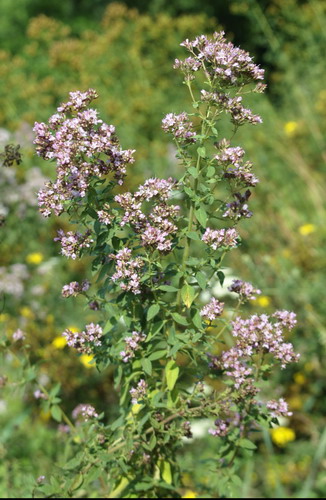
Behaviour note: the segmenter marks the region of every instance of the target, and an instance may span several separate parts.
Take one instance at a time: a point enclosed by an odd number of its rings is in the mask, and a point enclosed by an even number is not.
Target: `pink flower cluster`
[[[292,416],[293,413],[288,410],[288,405],[286,401],[282,398],[281,397],[278,401],[272,400],[267,402],[266,405],[267,409],[269,409],[272,417],[274,418],[281,417],[285,417]]]
[[[107,204],[104,205],[105,210],[101,210],[97,211],[98,220],[105,225],[109,225],[112,224],[113,218],[112,214],[108,213],[108,211],[110,208],[111,207]]]
[[[147,391],[148,389],[148,385],[145,380],[141,379],[137,385],[137,387],[130,390],[130,394],[132,397],[132,403],[133,405],[138,404],[138,400],[143,400],[146,396]]]
[[[49,216],[53,212],[58,216],[64,211],[65,201],[85,197],[91,178],[95,176],[102,177],[113,171],[117,183],[122,184],[126,173],[126,166],[134,161],[133,156],[134,150],[122,150],[115,134],[115,129],[112,125],[108,125],[98,118],[98,112],[93,109],[86,109],[90,102],[97,97],[97,93],[92,89],[84,93],[78,91],[70,93],[70,100],[59,107],[56,114],[49,119],[49,124],[35,122],[34,131],[36,135],[35,142],[37,154],[46,160],[55,160],[57,165],[57,178],[54,183],[48,182],[39,193],[39,204],[41,213],[45,216]]]
[[[124,214],[121,223],[122,226],[130,224],[140,236],[143,246],[149,246],[162,252],[169,252],[172,248],[172,243],[170,237],[176,233],[178,227],[173,223],[179,212],[180,207],[175,205],[168,205],[167,201],[175,184],[172,178],[166,179],[161,179],[153,178],[148,180],[142,185],[138,189],[133,196],[130,192],[115,196],[115,201],[123,208]],[[153,200],[157,202],[147,216],[142,209],[143,203]]]
[[[81,293],[86,292],[90,287],[90,283],[88,280],[84,280],[81,284],[76,281],[72,282],[63,286],[62,291],[62,296],[66,298],[73,296],[75,297],[76,296]]]
[[[223,437],[227,435],[229,431],[230,427],[230,423],[225,421],[221,419],[217,419],[214,424],[215,424],[215,428],[213,429],[209,429],[208,433],[216,437]]]
[[[217,80],[225,86],[232,86],[244,84],[264,79],[264,70],[255,65],[252,58],[248,53],[241,49],[234,46],[231,42],[227,42],[223,32],[215,32],[211,39],[203,35],[199,36],[192,41],[186,40],[181,44],[191,53],[191,58],[188,62],[176,60],[174,68],[180,68],[185,74],[187,79],[192,79],[192,73],[198,70],[200,66],[204,68],[209,78],[213,82]]]
[[[61,228],[58,232],[58,236],[53,241],[60,241],[62,249],[61,250],[62,255],[63,255],[74,260],[80,255],[80,251],[85,248],[89,248],[93,242],[90,236],[90,232],[88,231],[84,234],[77,232],[76,233],[69,231],[66,235]]]
[[[81,418],[86,422],[87,422],[92,419],[98,418],[99,416],[95,409],[92,405],[86,404],[80,404],[73,410],[72,415],[75,421]]]
[[[129,360],[135,357],[135,352],[140,349],[140,345],[138,345],[146,339],[146,335],[138,332],[137,331],[133,331],[132,336],[124,338],[126,345],[125,350],[121,351],[120,354],[122,358],[123,362],[127,363]]]
[[[140,294],[140,287],[141,271],[144,265],[143,259],[139,257],[135,258],[131,258],[132,252],[129,248],[125,248],[121,250],[115,255],[111,253],[109,257],[115,260],[116,264],[116,272],[111,276],[112,281],[120,281],[120,287],[126,291],[130,291],[135,294]]]
[[[192,143],[196,142],[196,133],[193,129],[193,125],[189,118],[188,114],[185,112],[180,113],[182,114],[177,115],[173,113],[168,113],[162,121],[162,126],[163,130],[167,133],[172,133],[175,139],[182,144]]]
[[[225,205],[227,209],[223,215],[223,217],[228,217],[234,220],[238,220],[242,218],[249,218],[253,215],[248,206],[247,202],[251,194],[249,189],[243,194],[238,192],[234,194],[234,201]]]
[[[208,304],[201,309],[200,314],[203,318],[212,321],[214,320],[223,313],[223,311],[224,303],[220,302],[216,299],[212,298]]]
[[[216,250],[218,248],[223,246],[228,247],[236,247],[238,242],[239,235],[237,231],[233,228],[217,230],[213,230],[208,227],[202,237],[202,241],[209,245],[212,249]]]
[[[245,123],[257,124],[262,123],[262,118],[258,115],[254,115],[251,110],[243,107],[242,102],[242,98],[243,97],[239,96],[232,98],[229,94],[225,94],[217,92],[208,92],[204,90],[201,90],[201,97],[202,101],[210,103],[222,108],[227,112],[231,114],[231,118],[233,123],[239,126]]]
[[[62,335],[65,337],[69,346],[75,348],[78,352],[82,353],[91,354],[93,346],[98,346],[102,345],[101,338],[103,334],[102,328],[98,325],[93,324],[95,323],[91,323],[85,326],[85,331],[79,332],[73,332],[69,329],[65,330]]]
[[[255,295],[257,295],[261,294],[261,290],[257,289],[255,289],[251,283],[242,281],[243,280],[233,280],[232,284],[228,288],[229,291],[239,294],[240,297],[242,301],[249,300],[254,300],[256,299]]]
[[[221,150],[219,154],[215,156],[215,160],[224,168],[224,177],[229,179],[233,179],[237,180],[247,187],[250,186],[255,186],[259,181],[257,177],[252,173],[252,163],[248,161],[244,163],[243,158],[245,151],[240,147],[229,147],[229,141],[223,140],[219,144],[220,150]]]
[[[12,338],[14,342],[17,342],[21,340],[25,340],[26,336],[26,334],[20,329],[18,329],[13,333]]]

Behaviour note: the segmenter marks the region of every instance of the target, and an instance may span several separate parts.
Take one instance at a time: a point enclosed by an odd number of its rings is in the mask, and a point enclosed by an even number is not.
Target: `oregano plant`
[[[79,489],[97,481],[100,496],[120,497],[177,498],[183,493],[178,453],[192,435],[192,424],[200,419],[211,421],[209,435],[216,445],[211,467],[221,473],[219,494],[225,494],[235,475],[238,457],[256,448],[251,438],[254,429],[277,422],[277,417],[291,415],[284,399],[271,399],[269,382],[272,371],[297,360],[298,356],[284,337],[296,324],[295,313],[283,310],[270,314],[245,316],[241,306],[261,293],[252,284],[236,279],[229,288],[234,297],[228,296],[223,304],[212,292],[212,283],[218,281],[222,289],[224,281],[223,263],[228,252],[242,245],[239,229],[242,220],[252,216],[249,204],[252,189],[259,182],[244,150],[233,141],[239,126],[261,124],[261,118],[243,105],[245,94],[264,92],[264,71],[255,64],[249,54],[227,41],[222,31],[210,37],[201,36],[181,44],[189,53],[187,59],[175,61],[174,68],[182,73],[185,88],[189,93],[189,110],[178,114],[170,113],[162,120],[162,128],[174,141],[181,178],[149,178],[133,192],[124,190],[124,179],[130,172],[134,151],[122,149],[113,126],[103,122],[90,104],[98,96],[95,90],[70,92],[69,101],[61,105],[47,123],[35,123],[37,155],[56,163],[56,179],[39,192],[40,210],[44,216],[67,214],[73,226],[70,232],[59,231],[56,240],[61,243],[61,254],[73,260],[89,254],[92,258],[92,279],[63,285],[62,295],[67,298],[83,294],[89,308],[98,313],[98,322],[87,324],[81,333],[67,329],[63,334],[72,351],[92,356],[100,373],[113,366],[116,393],[119,400],[119,416],[114,422],[108,419],[110,408],[102,415],[85,400],[75,409],[72,421],[56,408],[56,418],[67,420],[75,449],[74,457],[49,480],[40,480],[39,493],[55,496],[74,496]],[[230,136],[221,135],[221,123]]]

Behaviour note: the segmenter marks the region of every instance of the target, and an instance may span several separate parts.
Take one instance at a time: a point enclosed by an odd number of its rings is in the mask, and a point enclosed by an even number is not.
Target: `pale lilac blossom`
[[[137,387],[130,390],[130,394],[132,397],[132,404],[134,405],[138,404],[139,401],[144,399],[146,396],[148,388],[148,385],[144,379],[141,379],[137,385]]]
[[[272,400],[268,401],[266,404],[267,409],[269,409],[272,418],[283,417],[288,417],[293,415],[293,414],[288,408],[288,403],[282,398],[281,397],[278,401]]]
[[[75,348],[78,352],[88,354],[92,354],[92,347],[97,347],[102,345],[101,339],[103,335],[103,331],[100,325],[95,325],[93,322],[85,326],[85,331],[79,332],[73,332],[69,329],[65,330],[62,335],[67,340],[67,344],[71,347]]]
[[[261,290],[254,288],[254,287],[251,283],[242,281],[242,280],[237,279],[232,281],[232,283],[228,288],[229,291],[239,294],[240,297],[242,301],[247,300],[254,300],[256,299],[255,295],[259,295],[261,294]]]
[[[121,356],[124,363],[126,363],[131,359],[135,357],[135,353],[141,348],[140,343],[146,340],[146,335],[142,333],[135,331],[133,331],[131,336],[125,338],[125,348],[124,350],[120,352],[120,357]]]
[[[79,257],[82,249],[86,248],[90,248],[91,244],[94,242],[90,236],[90,231],[88,231],[84,234],[77,232],[76,233],[69,231],[65,234],[61,228],[58,232],[58,236],[53,240],[61,242],[61,253],[68,258],[72,258],[74,260]]]
[[[62,296],[66,298],[73,296],[75,297],[76,296],[81,293],[86,292],[90,287],[90,282],[87,280],[85,280],[81,283],[80,283],[76,281],[70,283],[63,286],[62,291]]]
[[[220,302],[216,299],[212,298],[210,302],[201,309],[200,314],[203,318],[212,321],[214,320],[223,313],[223,311],[224,303]]]
[[[238,243],[239,234],[234,228],[214,230],[207,228],[203,236],[202,237],[202,241],[208,245],[214,250],[218,248],[223,246],[232,247],[236,247]]]
[[[99,416],[95,409],[92,405],[86,404],[80,404],[73,410],[72,415],[75,421],[81,418],[84,422],[88,422],[89,420],[98,418]]]

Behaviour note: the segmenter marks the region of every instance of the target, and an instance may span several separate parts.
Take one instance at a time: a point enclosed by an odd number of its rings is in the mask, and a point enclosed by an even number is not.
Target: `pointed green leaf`
[[[52,406],[50,410],[52,418],[58,422],[61,422],[62,418],[62,412],[60,407],[56,405]]]
[[[205,274],[199,271],[195,276],[198,284],[202,290],[205,290],[207,285],[207,278]]]
[[[254,443],[249,440],[245,438],[243,438],[239,440],[238,444],[240,448],[244,448],[249,450],[253,450],[257,449],[257,447]]]
[[[168,389],[172,391],[177,381],[179,374],[179,368],[174,360],[170,360],[167,364],[165,368],[165,371]]]
[[[149,321],[155,317],[158,313],[160,309],[160,306],[158,304],[155,304],[151,305],[147,312],[147,321]]]
[[[206,228],[207,219],[207,215],[205,210],[203,209],[205,208],[200,207],[199,209],[195,210],[195,215],[197,220],[200,224],[202,227]]]
[[[176,323],[186,326],[188,326],[188,322],[186,318],[182,316],[178,313],[172,313],[172,317]]]
[[[150,360],[146,358],[143,358],[141,361],[142,366],[146,374],[147,373],[148,375],[152,375],[152,364]]]
[[[182,287],[181,292],[181,297],[183,301],[183,302],[186,306],[188,309],[190,307],[195,297],[195,291],[193,287],[188,284],[186,284]]]
[[[197,151],[198,155],[202,158],[205,158],[206,156],[206,151],[205,147],[199,147],[198,149],[197,147]]]

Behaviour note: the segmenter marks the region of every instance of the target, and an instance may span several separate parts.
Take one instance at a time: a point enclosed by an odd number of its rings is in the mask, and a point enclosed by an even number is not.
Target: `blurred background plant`
[[[268,91],[260,100],[259,113],[265,122],[254,135],[244,129],[238,132],[261,180],[252,201],[254,217],[242,232],[244,246],[225,263],[264,292],[253,306],[267,312],[279,308],[294,310],[298,315],[298,325],[293,340],[301,358],[301,364],[279,376],[275,389],[289,401],[293,416],[273,430],[257,435],[258,451],[253,459],[243,460],[242,483],[232,485],[234,495],[242,497],[322,497],[326,494],[325,453],[326,375],[323,363],[326,344],[326,303],[324,299],[326,251],[325,206],[326,111],[325,68],[324,62],[326,5],[322,0],[239,0],[221,1],[159,0],[148,2],[141,0],[121,4],[104,0],[58,1],[18,0],[13,10],[10,0],[0,2],[0,153],[9,144],[21,145],[23,163],[0,167],[0,324],[1,352],[0,385],[0,497],[30,496],[37,477],[44,475],[68,453],[53,414],[46,412],[33,394],[40,384],[48,388],[60,382],[64,409],[68,415],[81,402],[91,403],[113,419],[116,412],[110,373],[100,379],[90,360],[68,351],[60,335],[66,327],[80,327],[96,318],[96,312],[84,309],[78,302],[61,299],[61,288],[66,283],[87,278],[87,261],[71,262],[59,257],[57,244],[52,242],[58,228],[58,222],[44,220],[38,215],[36,193],[46,177],[51,177],[51,166],[42,164],[33,151],[31,130],[35,120],[46,120],[71,90],[96,88],[101,97],[98,107],[103,119],[116,125],[124,148],[137,148],[136,162],[128,189],[138,185],[144,178],[164,171],[164,177],[178,174],[174,153],[160,129],[160,121],[166,113],[182,111],[184,96],[176,82],[179,77],[172,69],[173,60],[180,55],[179,43],[184,39],[223,28],[230,39],[256,55],[256,61],[267,69]],[[204,496],[206,486],[218,480],[209,470],[207,460],[210,440],[205,438],[203,422],[192,443],[186,446],[181,460],[184,471],[184,498]],[[27,338],[13,343],[12,337],[19,328]],[[93,497],[101,490],[97,484]],[[68,229],[64,219],[60,227]]]

